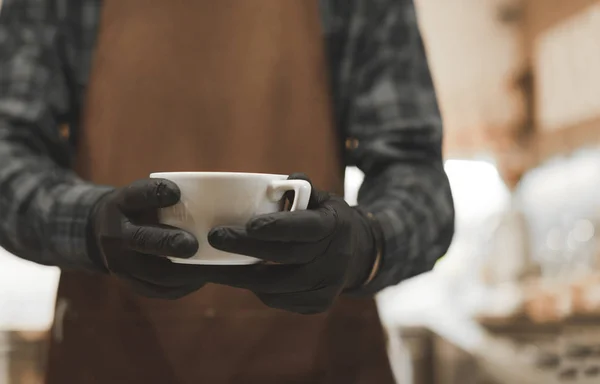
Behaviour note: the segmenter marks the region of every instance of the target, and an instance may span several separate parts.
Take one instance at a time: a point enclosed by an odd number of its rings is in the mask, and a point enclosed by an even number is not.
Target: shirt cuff
[[[406,261],[396,259],[408,254],[408,250],[406,246],[408,244],[407,237],[403,222],[394,216],[393,212],[383,211],[373,213],[372,216],[377,223],[378,228],[381,232],[380,249],[381,254],[378,262],[376,274],[363,286],[350,293],[354,296],[372,296],[389,286],[397,284],[398,282],[405,273]]]
[[[114,190],[114,188],[84,183],[60,187],[55,191],[56,195],[47,223],[50,245],[58,259],[55,265],[61,268],[72,269],[83,269],[93,271],[98,271],[102,269],[101,265],[90,256],[87,242],[89,217],[94,207],[101,197]]]

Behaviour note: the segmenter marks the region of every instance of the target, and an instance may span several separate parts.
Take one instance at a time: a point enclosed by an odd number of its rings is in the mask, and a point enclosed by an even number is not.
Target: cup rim
[[[231,172],[206,172],[184,171],[177,171],[175,172],[154,172],[150,174],[150,178],[161,178],[168,179],[171,177],[178,177],[199,178],[203,177],[222,178],[232,178],[257,177],[280,178],[287,178],[290,176],[281,174],[259,173]]]

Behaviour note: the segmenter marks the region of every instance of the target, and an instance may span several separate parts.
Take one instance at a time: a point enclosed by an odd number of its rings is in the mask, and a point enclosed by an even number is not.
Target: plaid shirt
[[[355,165],[366,174],[359,192],[358,204],[378,218],[383,231],[383,256],[379,274],[364,291],[371,293],[432,268],[436,260],[447,251],[454,229],[454,212],[451,194],[441,155],[442,124],[412,0],[321,0],[324,38],[327,42],[337,121],[343,140],[347,140],[346,165]],[[38,263],[66,268],[94,268],[86,253],[86,226],[91,207],[109,189],[81,180],[71,169],[76,143],[60,134],[59,125],[67,122],[76,133],[79,112],[87,85],[102,0],[4,0],[0,19],[0,245],[16,255]]]

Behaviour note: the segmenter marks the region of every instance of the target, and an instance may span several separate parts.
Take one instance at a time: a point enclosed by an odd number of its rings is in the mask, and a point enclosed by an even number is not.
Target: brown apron
[[[339,159],[340,138],[333,126],[317,0],[241,0],[106,0],[80,137],[77,171],[85,178],[101,184],[121,186],[155,171],[225,171],[286,173],[300,171],[309,174],[317,187],[343,193],[343,166]],[[385,384],[393,382],[374,300],[341,299],[326,315],[302,316],[267,308],[247,291],[212,285],[178,301],[151,300],[137,296],[112,277],[66,272],[62,274],[47,376],[47,384],[84,383],[172,384],[223,383],[302,383]]]

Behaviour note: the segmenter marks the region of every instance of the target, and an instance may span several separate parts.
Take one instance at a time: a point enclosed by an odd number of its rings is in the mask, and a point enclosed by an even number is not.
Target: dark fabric
[[[315,187],[340,194],[343,189],[343,168],[338,150],[339,138],[333,124],[316,1],[240,0],[169,2],[162,0],[111,0],[104,3],[103,16],[79,144],[76,170],[82,178],[101,184],[124,186],[155,171],[238,171],[288,174],[300,170],[308,173]],[[82,383],[173,384],[222,383],[337,383],[352,384],[393,383],[374,300],[340,300],[330,312],[310,317],[268,308],[249,291],[208,284],[195,293],[174,301],[143,298],[114,276],[90,275],[79,272],[63,272],[57,299],[61,311],[56,318],[48,365],[47,384]]]
[[[363,291],[369,294],[429,269],[447,249],[453,234],[454,214],[449,184],[443,169],[441,155],[442,127],[434,90],[412,0],[320,0],[321,24],[313,26],[327,43],[329,78],[333,89],[334,119],[338,132],[336,145],[343,151],[343,165],[357,165],[366,175],[357,201],[363,208],[375,214],[383,231],[383,260],[379,274]],[[86,221],[92,206],[109,188],[86,182],[70,171],[80,135],[80,117],[85,98],[93,53],[96,43],[102,0],[4,0],[0,17],[0,216],[0,245],[20,257],[39,263],[59,266],[63,269],[93,268],[86,254]],[[190,42],[183,50],[195,47],[192,36],[183,40]],[[217,123],[205,128],[218,136]],[[300,58],[304,53],[297,47],[290,46]],[[181,71],[179,82],[185,83],[187,74]]]

